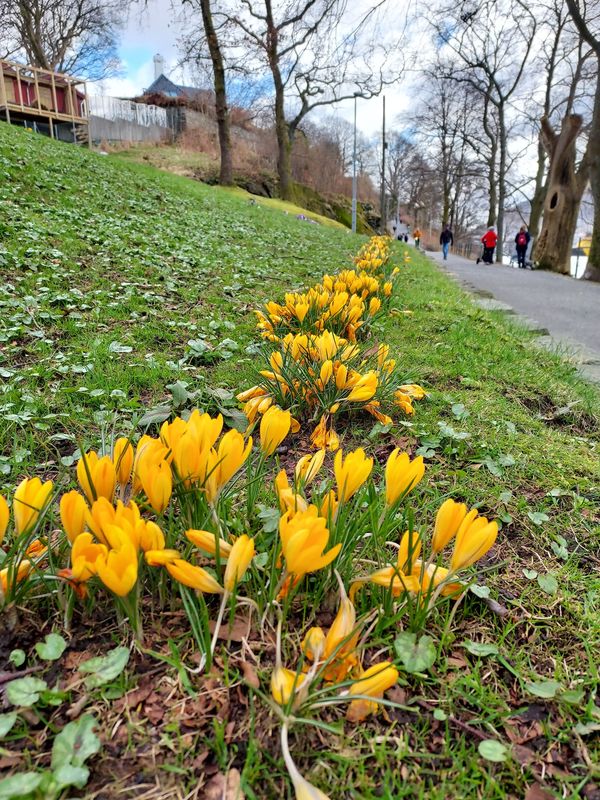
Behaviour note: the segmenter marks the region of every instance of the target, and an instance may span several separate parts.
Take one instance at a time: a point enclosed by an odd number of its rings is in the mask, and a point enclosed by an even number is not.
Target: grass
[[[124,149],[115,151],[115,156],[126,161],[141,164],[147,164],[170,173],[200,180],[204,179],[212,172],[218,170],[218,165],[205,153],[187,150],[176,145],[168,146],[164,145],[160,146],[137,145]],[[338,221],[301,207],[294,203],[281,200],[277,198],[264,197],[256,198],[240,186],[226,190],[232,194],[263,207],[275,209],[295,216],[301,213],[316,222],[340,230],[347,231],[347,228]]]
[[[409,379],[428,387],[429,398],[417,404],[416,416],[387,430],[362,421],[345,434],[344,448],[359,442],[381,462],[395,444],[427,458],[426,482],[419,487],[420,519],[431,523],[435,509],[447,496],[462,498],[503,523],[500,536],[479,577],[480,588],[459,606],[451,631],[444,635],[445,616],[434,617],[430,630],[438,649],[433,667],[413,675],[404,671],[385,711],[356,727],[329,708],[320,717],[339,731],[335,736],[306,723],[293,726],[289,743],[303,774],[334,798],[522,798],[539,783],[537,797],[596,798],[598,791],[598,647],[600,641],[598,393],[558,356],[533,347],[532,335],[496,312],[481,311],[427,259],[411,250],[412,262],[403,271],[392,314],[374,332],[374,340],[387,342]],[[53,474],[66,484],[80,443],[95,446],[98,428],[131,430],[148,409],[169,400],[188,408],[195,401],[232,411],[236,404],[214,388],[238,389],[250,385],[256,361],[252,309],[260,301],[310,283],[347,262],[361,240],[248,202],[243,197],[117,159],[101,157],[0,125],[1,267],[4,286],[0,293],[2,490],[10,489],[25,473]],[[273,652],[254,631],[218,651],[214,674],[201,679],[184,671],[195,656],[186,618],[178,608],[161,616],[147,608],[148,650],[132,652],[126,671],[99,689],[87,691],[76,683],[78,663],[123,642],[123,633],[100,605],[75,617],[66,653],[40,673],[65,694],[58,705],[47,695],[0,745],[0,762],[11,773],[49,764],[50,737],[86,707],[101,719],[102,752],[90,761],[89,798],[120,790],[128,796],[182,797],[223,796],[222,775],[238,770],[241,787],[248,798],[292,797],[279,749],[277,719],[244,680],[268,687]],[[0,669],[14,669],[3,657],[19,646],[35,666],[34,644],[61,621],[54,615],[41,618],[33,607],[22,610],[18,628],[1,631]],[[386,652],[400,622],[384,614],[372,635],[373,648]],[[495,763],[479,753],[480,742],[491,739],[507,747],[506,759]],[[297,651],[300,629],[289,631],[288,652]],[[333,604],[320,610],[320,624],[331,623]],[[366,611],[374,594],[359,594],[359,610]]]

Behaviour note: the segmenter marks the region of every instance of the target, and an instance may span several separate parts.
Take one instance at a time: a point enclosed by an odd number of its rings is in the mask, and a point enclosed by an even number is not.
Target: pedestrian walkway
[[[565,348],[578,360],[589,377],[600,380],[600,283],[578,280],[551,272],[519,269],[499,264],[487,265],[450,254],[447,261],[443,261],[441,253],[427,253],[430,257],[458,279],[466,288],[500,302],[496,304],[497,309],[517,313],[534,322],[541,331],[545,329],[555,342]],[[494,303],[488,303],[489,307],[494,308]]]

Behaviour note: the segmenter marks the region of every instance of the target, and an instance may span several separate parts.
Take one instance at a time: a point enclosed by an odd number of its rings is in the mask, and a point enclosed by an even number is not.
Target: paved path
[[[600,283],[578,280],[550,272],[525,270],[499,264],[489,265],[472,261],[450,254],[447,261],[443,261],[441,252],[427,254],[468,288],[478,293],[485,293],[499,301],[498,308],[505,304],[516,313],[525,316],[547,330],[553,339],[573,352],[581,363],[590,365],[590,377],[600,378]]]

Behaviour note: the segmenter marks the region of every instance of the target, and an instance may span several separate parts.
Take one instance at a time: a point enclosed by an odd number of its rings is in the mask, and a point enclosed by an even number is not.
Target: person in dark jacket
[[[515,236],[515,240],[518,263],[519,268],[526,269],[526,256],[527,250],[531,237],[525,225],[523,225]]]
[[[453,234],[449,226],[450,225],[446,225],[443,230],[440,236],[440,243],[442,247],[443,257],[444,260],[447,260],[448,256],[449,247],[453,244]]]

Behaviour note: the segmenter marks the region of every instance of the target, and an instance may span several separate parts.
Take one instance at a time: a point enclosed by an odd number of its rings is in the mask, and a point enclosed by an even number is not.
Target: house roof
[[[195,98],[203,91],[197,88],[178,85],[176,84],[163,74],[161,74],[155,79],[151,85],[144,90],[143,95],[158,93],[171,97],[184,97]]]

